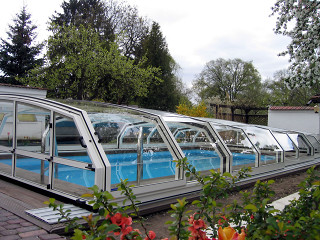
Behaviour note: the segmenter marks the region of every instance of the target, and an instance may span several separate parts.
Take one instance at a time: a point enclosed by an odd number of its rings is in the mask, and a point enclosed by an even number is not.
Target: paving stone
[[[38,240],[40,239],[36,236],[32,236],[32,237],[21,238],[21,239],[26,240]]]
[[[39,239],[44,240],[52,240],[61,238],[59,235],[55,234],[44,234],[46,235],[41,235],[40,234]]]
[[[13,235],[18,233],[16,229],[12,230],[6,230],[0,231],[0,234],[4,236],[6,236]]]
[[[7,222],[5,221],[1,222],[0,221],[0,226],[8,225],[7,224]]]
[[[36,230],[39,230],[39,227],[38,227],[34,225],[35,226],[21,227],[16,229],[19,233],[28,232]]]
[[[7,222],[9,220],[8,217],[4,216],[0,216],[0,222]]]
[[[21,222],[20,225],[24,227],[31,226],[35,225],[29,222],[24,221],[26,222]]]
[[[3,236],[0,235],[0,239],[3,240],[11,240],[22,239],[17,235]]]
[[[1,214],[2,217],[9,216],[11,216],[14,215],[10,212],[6,211],[2,211]]]
[[[21,238],[21,239],[26,240],[38,240],[40,239],[36,236],[32,236],[32,237]]]
[[[22,238],[37,236],[43,235],[47,233],[46,231],[41,229],[42,230],[38,230],[27,232],[19,233],[19,236]]]
[[[19,218],[15,219],[12,219],[8,221],[8,224],[16,224],[24,222],[27,222],[23,219]]]
[[[8,224],[2,227],[5,227],[3,228],[10,229],[14,229],[21,228],[21,225],[19,224]]]
[[[9,212],[2,208],[0,208],[0,240],[14,240],[18,239],[29,240],[64,240],[67,238],[54,234],[50,234],[46,231],[31,223],[17,216],[10,212]]]

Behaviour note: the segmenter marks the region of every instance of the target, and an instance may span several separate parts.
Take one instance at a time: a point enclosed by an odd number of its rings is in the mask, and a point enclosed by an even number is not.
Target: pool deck
[[[21,186],[16,185],[2,179],[0,179],[0,240],[24,239],[27,240],[35,239],[48,240],[46,239],[55,240],[67,239],[64,237],[54,232],[61,232],[62,226],[61,224],[56,224],[50,225],[31,216],[26,213],[26,210],[44,207],[46,206],[43,202],[48,200],[49,197],[36,193]]]

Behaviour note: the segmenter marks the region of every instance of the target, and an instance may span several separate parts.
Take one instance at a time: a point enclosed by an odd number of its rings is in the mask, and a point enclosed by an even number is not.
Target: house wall
[[[288,130],[292,130],[305,132],[319,135],[319,113],[316,113],[312,110],[270,110],[269,108],[268,115],[268,126]]]

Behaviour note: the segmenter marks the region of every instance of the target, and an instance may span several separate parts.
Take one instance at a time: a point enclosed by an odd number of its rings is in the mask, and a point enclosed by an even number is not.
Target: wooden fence
[[[210,108],[209,110],[210,112],[215,118],[220,119],[228,120],[245,123],[264,125],[267,125],[268,121],[268,108],[256,107],[252,107],[228,105],[216,104],[210,104]]]

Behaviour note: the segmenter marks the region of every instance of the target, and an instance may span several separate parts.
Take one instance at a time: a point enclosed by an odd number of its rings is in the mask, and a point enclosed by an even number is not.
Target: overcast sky
[[[161,30],[165,38],[172,56],[181,67],[180,76],[190,88],[192,82],[204,67],[207,62],[220,58],[230,59],[239,58],[246,61],[251,61],[261,74],[263,80],[271,78],[276,71],[284,69],[288,66],[288,57],[280,57],[276,55],[285,49],[290,40],[283,36],[275,35],[273,31],[275,24],[275,17],[269,17],[271,9],[276,0],[223,0],[199,0],[195,1],[177,0],[126,0],[131,5],[136,6],[140,14],[160,24]],[[61,11],[60,5],[64,0],[1,0],[0,17],[0,38],[7,38],[8,24],[13,24],[13,19],[25,3],[34,23],[38,26],[38,40],[44,40],[48,35],[46,29],[49,18],[55,11]]]

